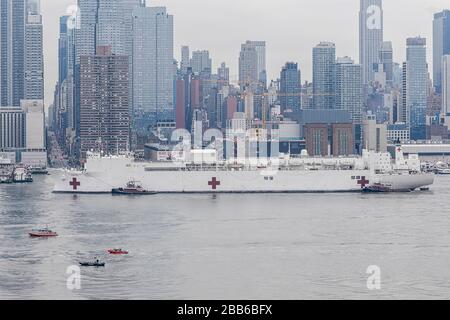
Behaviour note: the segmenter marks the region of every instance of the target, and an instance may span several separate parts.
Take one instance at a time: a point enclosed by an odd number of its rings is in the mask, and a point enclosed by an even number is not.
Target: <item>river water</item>
[[[36,177],[33,184],[13,185],[0,185],[0,299],[335,299],[377,299],[450,298],[450,177],[439,176],[430,191],[400,194],[326,194],[214,195],[157,195],[139,198],[104,195],[64,195],[51,193],[56,172],[49,176]],[[106,268],[81,268],[80,283],[80,287],[67,286],[67,269],[82,260],[89,260],[95,257],[106,262]],[[33,239],[28,236],[29,230],[47,226],[58,232],[60,237],[50,239]],[[379,266],[381,289],[368,290],[368,266]],[[130,255],[117,257],[108,255],[105,250],[115,247],[127,249]]]

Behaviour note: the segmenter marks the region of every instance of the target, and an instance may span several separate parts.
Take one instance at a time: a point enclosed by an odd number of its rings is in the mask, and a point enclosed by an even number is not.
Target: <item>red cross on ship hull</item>
[[[362,186],[361,187],[361,189],[363,189],[367,186],[369,185],[370,181],[365,178],[367,177],[363,176],[362,176],[360,180],[357,181],[358,185]]]
[[[79,189],[77,188],[81,186],[81,183],[76,179],[78,178],[73,178],[69,183],[69,184],[72,188],[75,191]]]
[[[221,184],[220,180],[219,182],[216,177],[213,177],[211,181],[208,182],[208,185],[212,187],[212,190],[217,190],[217,186],[220,186]]]

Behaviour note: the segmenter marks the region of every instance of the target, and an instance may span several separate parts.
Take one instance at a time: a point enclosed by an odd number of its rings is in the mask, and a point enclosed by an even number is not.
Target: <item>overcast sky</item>
[[[321,41],[331,41],[337,43],[337,56],[351,56],[357,63],[359,59],[358,44],[358,22],[359,0],[158,0],[148,1],[151,6],[166,6],[169,13],[174,15],[175,39],[175,58],[180,59],[180,45],[189,45],[191,50],[206,49],[210,51],[214,70],[223,60],[229,65],[232,80],[237,80],[237,69],[240,44],[248,40],[267,40],[267,61],[269,79],[277,78],[284,63],[290,61],[298,62],[302,72],[302,81],[311,80],[312,68],[312,47]],[[431,64],[432,42],[432,25],[433,13],[450,8],[450,0],[384,0],[384,39],[393,41],[395,62],[402,62],[405,58],[405,46],[406,38],[420,35],[428,39],[428,59]],[[44,29],[46,96],[46,104],[52,104],[53,92],[57,76],[57,45],[59,16],[65,14],[68,6],[75,4],[77,0],[41,0]]]

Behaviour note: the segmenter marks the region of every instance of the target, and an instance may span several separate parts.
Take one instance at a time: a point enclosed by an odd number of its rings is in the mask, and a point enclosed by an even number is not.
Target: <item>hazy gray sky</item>
[[[175,57],[179,59],[181,45],[189,45],[191,50],[202,49],[209,50],[213,60],[214,70],[223,60],[229,65],[232,79],[236,81],[238,72],[237,68],[240,44],[248,40],[267,40],[267,56],[269,79],[278,78],[281,67],[288,61],[299,62],[302,73],[302,80],[310,80],[312,71],[312,47],[321,41],[331,41],[336,43],[338,56],[351,56],[357,63],[359,59],[358,34],[358,22],[359,0],[158,0],[148,1],[151,6],[166,6],[169,13],[174,15],[175,33]],[[428,57],[431,64],[432,42],[432,14],[445,8],[450,9],[450,2],[446,0],[384,0],[385,40],[393,41],[395,61],[402,62],[405,58],[405,38],[420,35],[428,39]],[[68,6],[76,3],[76,0],[41,0],[45,32],[45,52],[46,104],[52,103],[54,86],[57,78],[57,46],[59,17],[65,13]]]

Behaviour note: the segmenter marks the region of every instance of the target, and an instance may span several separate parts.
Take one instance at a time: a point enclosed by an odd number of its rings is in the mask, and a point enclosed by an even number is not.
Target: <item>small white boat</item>
[[[33,182],[32,174],[31,173],[26,166],[19,166],[14,169],[13,179],[15,183],[28,183]]]
[[[437,162],[434,167],[434,172],[439,175],[450,175],[450,168],[449,164],[442,162]]]
[[[435,171],[436,174],[441,175],[450,175],[450,168],[436,168]]]

